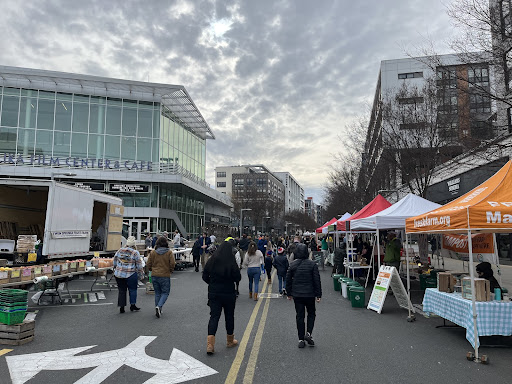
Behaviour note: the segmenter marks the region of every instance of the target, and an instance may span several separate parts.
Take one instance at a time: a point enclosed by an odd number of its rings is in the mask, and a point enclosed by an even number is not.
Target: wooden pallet
[[[24,320],[22,324],[10,325],[0,324],[0,344],[9,345],[13,345],[17,346],[25,344],[33,340],[35,332],[35,320]]]

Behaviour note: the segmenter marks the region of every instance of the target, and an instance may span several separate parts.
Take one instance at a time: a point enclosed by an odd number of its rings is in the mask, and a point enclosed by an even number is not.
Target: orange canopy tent
[[[427,213],[410,218],[406,220],[406,233],[433,233],[438,232],[453,233],[480,232],[512,232],[512,161],[508,161],[494,176],[464,195],[441,207]]]
[[[483,183],[464,195],[441,207],[427,213],[406,219],[406,233],[463,233],[468,235],[469,263],[471,282],[471,290],[475,293],[473,258],[472,233],[479,232],[512,232],[512,161],[509,161],[494,175]],[[478,339],[476,306],[475,301],[475,295],[472,295],[473,319],[474,324],[475,340]],[[478,343],[475,343],[475,361],[479,361],[478,350]]]

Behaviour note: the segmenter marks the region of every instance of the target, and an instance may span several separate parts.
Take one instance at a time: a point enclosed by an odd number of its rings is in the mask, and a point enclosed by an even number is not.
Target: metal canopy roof
[[[0,85],[15,87],[87,94],[98,96],[133,99],[159,102],[170,110],[179,123],[186,127],[203,139],[215,139],[214,134],[184,87],[180,85],[173,85],[134,81],[61,72],[23,68],[4,66],[0,66]]]

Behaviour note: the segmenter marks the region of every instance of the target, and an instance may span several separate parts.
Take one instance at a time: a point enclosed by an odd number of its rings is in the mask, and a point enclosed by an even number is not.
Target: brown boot
[[[208,335],[207,340],[207,354],[209,355],[213,355],[214,353],[215,336],[211,335]]]
[[[252,292],[249,292],[249,298],[252,299],[252,294],[253,296]]]
[[[238,341],[235,339],[233,334],[231,335],[227,335],[227,347],[229,348],[234,347],[238,345]]]
[[[268,279],[268,284],[271,284],[271,278]]]
[[[254,293],[254,300],[257,301],[258,299],[258,293]]]

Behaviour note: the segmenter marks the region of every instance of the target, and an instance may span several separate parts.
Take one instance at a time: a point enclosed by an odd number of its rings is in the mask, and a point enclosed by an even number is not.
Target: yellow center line
[[[272,290],[272,286],[270,284],[268,287],[268,293],[269,295],[266,299],[265,304],[260,321],[256,335],[248,362],[243,381],[243,384],[251,384],[253,381],[257,361],[262,339],[264,329],[267,318],[269,307],[270,299],[270,295]],[[275,269],[272,275],[272,279],[276,278],[275,277]]]
[[[255,322],[262,300],[258,300],[254,308],[249,321],[245,330],[241,341],[238,347],[237,353],[226,378],[225,384],[234,384],[238,375],[239,371],[245,355],[245,352],[250,335],[254,326]],[[266,278],[263,285],[262,292],[266,291],[267,285],[267,280]]]
[[[12,349],[3,349],[1,350],[0,351],[0,356],[4,355],[14,350]]]

